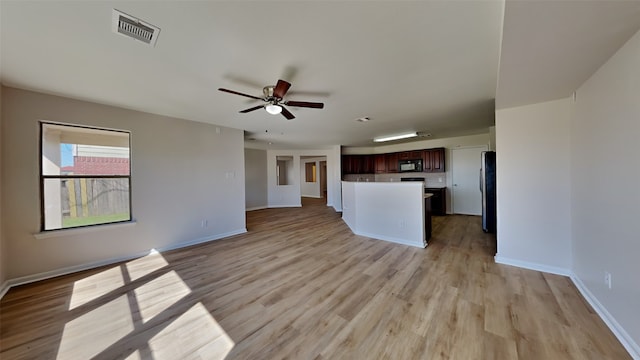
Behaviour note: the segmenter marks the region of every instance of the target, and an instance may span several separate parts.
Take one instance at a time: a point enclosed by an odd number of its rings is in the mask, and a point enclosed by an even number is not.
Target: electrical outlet
[[[604,282],[605,280],[605,285],[610,289],[612,289],[612,276],[610,272],[605,271]]]

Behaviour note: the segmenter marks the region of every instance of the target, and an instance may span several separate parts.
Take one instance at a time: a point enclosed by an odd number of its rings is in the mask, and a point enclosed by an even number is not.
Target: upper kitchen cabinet
[[[424,172],[445,172],[445,148],[436,148],[434,149],[428,149],[423,151],[423,166]]]
[[[398,153],[388,153],[386,154],[385,155],[386,159],[387,173],[395,173],[399,172]]]
[[[341,164],[343,176],[345,174],[352,174],[356,173],[357,169],[357,165],[353,155],[342,155],[342,162]]]
[[[343,174],[373,174],[375,171],[375,162],[374,155],[342,155],[342,170]]]
[[[374,156],[374,165],[375,173],[387,173],[387,165],[386,154],[377,154],[375,155]]]
[[[398,160],[411,160],[422,159],[423,157],[423,151],[417,150],[419,151],[406,151],[398,153]]]
[[[426,172],[436,173],[445,172],[445,148],[436,148],[434,149],[418,150],[370,155],[342,155],[342,171],[343,175],[352,174],[373,174],[396,173],[400,172],[399,165],[399,161],[423,159],[423,171]]]
[[[375,155],[361,155],[360,161],[361,165],[361,174],[371,174],[375,173]]]

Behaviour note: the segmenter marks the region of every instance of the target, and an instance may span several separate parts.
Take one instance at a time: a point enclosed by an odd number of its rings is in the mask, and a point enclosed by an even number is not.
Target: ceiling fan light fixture
[[[282,111],[282,107],[278,105],[273,104],[269,104],[265,106],[265,110],[270,114],[275,115],[280,114]]]
[[[397,140],[409,138],[418,136],[417,132],[413,131],[415,132],[411,132],[402,134],[386,136],[376,137],[372,140],[375,142],[383,142]]]

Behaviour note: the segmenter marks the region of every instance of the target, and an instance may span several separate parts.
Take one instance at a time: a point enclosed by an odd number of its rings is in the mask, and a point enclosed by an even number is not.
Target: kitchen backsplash
[[[426,182],[427,187],[446,187],[446,178],[445,173],[388,173],[386,174],[349,174],[344,176],[344,181],[377,182],[399,182],[401,177],[424,177]]]

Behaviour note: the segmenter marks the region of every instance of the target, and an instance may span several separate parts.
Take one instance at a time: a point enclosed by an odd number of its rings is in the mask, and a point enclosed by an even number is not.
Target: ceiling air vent
[[[113,8],[112,27],[112,31],[120,34],[143,42],[151,46],[155,46],[160,30],[160,28],[143,21],[134,17],[121,12]]]

